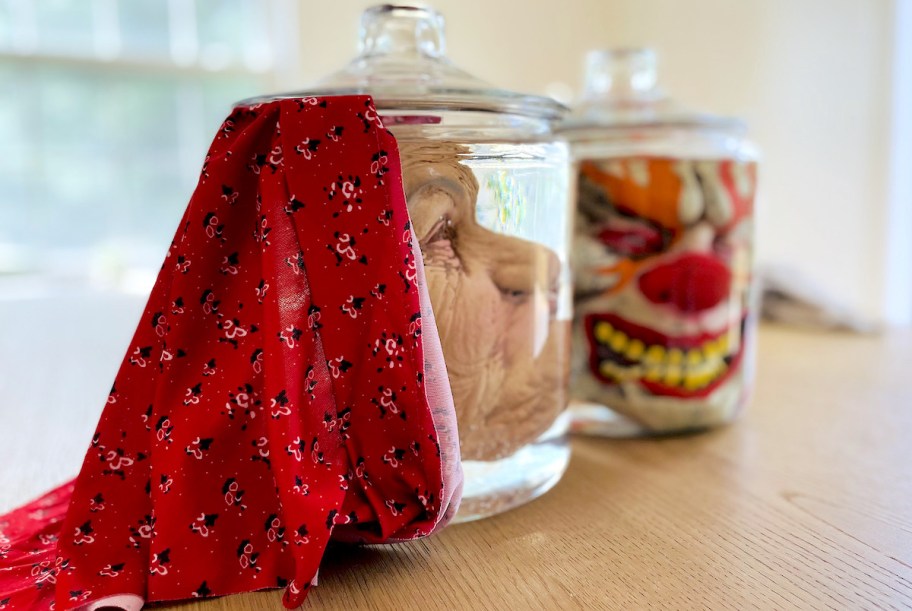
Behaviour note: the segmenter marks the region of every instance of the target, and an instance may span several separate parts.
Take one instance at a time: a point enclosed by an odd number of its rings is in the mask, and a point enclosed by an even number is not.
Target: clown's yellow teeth
[[[610,360],[602,360],[599,365],[600,373],[619,382],[642,380],[659,383],[672,387],[682,387],[687,390],[697,390],[706,386],[722,376],[729,367],[722,358],[729,354],[729,335],[723,335],[716,339],[705,342],[699,347],[685,350],[657,345],[646,345],[639,339],[631,338],[604,320],[595,324],[593,331],[596,341],[632,363],[628,365],[621,365]]]
[[[625,356],[630,360],[637,361],[642,357],[645,351],[645,345],[640,339],[632,339],[629,343],[625,352]]]
[[[670,387],[682,387],[687,390],[697,390],[706,386],[714,381],[724,374],[728,367],[723,361],[719,360],[710,365],[699,368],[688,368],[677,365],[657,366],[651,366],[647,367],[642,365],[624,366],[606,360],[599,363],[600,372],[605,376],[620,382],[644,380],[663,384]]]

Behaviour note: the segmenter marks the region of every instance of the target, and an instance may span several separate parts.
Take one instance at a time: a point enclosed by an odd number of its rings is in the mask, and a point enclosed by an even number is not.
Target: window
[[[294,0],[0,0],[0,273],[39,272],[58,276],[91,276],[112,284],[124,283],[127,275],[144,269],[139,289],[148,289],[196,181],[207,146],[234,101],[279,88],[296,57]]]

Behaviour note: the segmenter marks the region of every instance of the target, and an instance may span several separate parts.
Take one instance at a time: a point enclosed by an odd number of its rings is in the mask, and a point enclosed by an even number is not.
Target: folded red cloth
[[[423,537],[446,524],[458,505],[462,480],[452,399],[423,278],[420,252],[411,235],[395,138],[383,127],[368,96],[290,99],[235,109],[213,141],[200,178],[114,384],[78,478],[39,500],[0,518],[0,609],[94,609],[113,605],[133,610],[146,603],[286,586],[284,604],[290,608],[300,605],[313,582],[329,539],[375,543]]]

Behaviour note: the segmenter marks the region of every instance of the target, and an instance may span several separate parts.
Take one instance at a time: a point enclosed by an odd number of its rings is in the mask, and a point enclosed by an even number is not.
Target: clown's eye
[[[667,243],[667,237],[665,232],[651,224],[644,221],[628,217],[616,216],[607,221],[603,227],[597,231],[596,235],[601,242],[613,252],[624,257],[635,258],[643,257],[663,251]]]

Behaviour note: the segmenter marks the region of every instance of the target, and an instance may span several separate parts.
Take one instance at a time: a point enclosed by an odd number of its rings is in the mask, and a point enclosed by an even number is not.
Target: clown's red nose
[[[651,301],[658,304],[669,304],[684,312],[691,313],[698,312],[714,307],[729,295],[731,280],[731,274],[727,266],[714,257],[700,254],[686,254],[668,263],[663,264],[651,270],[639,278],[639,286],[646,297]]]

